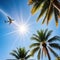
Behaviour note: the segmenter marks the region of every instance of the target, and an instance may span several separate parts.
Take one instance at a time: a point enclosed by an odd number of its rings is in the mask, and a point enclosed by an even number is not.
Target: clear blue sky
[[[42,19],[43,19],[42,17],[38,23],[37,24],[36,19],[39,14],[38,12],[36,15],[32,16],[31,13],[31,6],[28,6],[28,0],[0,0],[0,9],[4,11],[6,13],[4,13],[0,11],[0,60],[5,60],[11,58],[15,58],[13,57],[9,54],[12,50],[16,49],[16,47],[26,47],[26,50],[29,50],[30,49],[29,46],[32,42],[30,39],[30,38],[34,32],[35,34],[37,30],[44,29],[48,28],[49,30],[53,30],[52,36],[57,35],[59,35],[60,37],[60,22],[59,20],[59,24],[58,28],[56,28],[54,19],[54,15],[48,26],[45,24],[41,25]],[[10,16],[11,18],[12,16],[12,20],[13,18],[16,22],[17,20],[17,23],[21,22],[21,15],[22,17],[24,22],[25,22],[29,19],[28,23],[26,24],[30,24],[29,29],[29,33],[27,33],[23,38],[22,35],[19,34],[19,32],[15,32],[14,31],[16,31],[16,27],[17,28],[14,24],[9,25],[9,24],[4,23],[4,20],[8,20],[6,16],[6,14]],[[34,54],[36,55],[32,58],[36,60],[37,60],[36,56],[37,58],[37,54]],[[52,54],[51,57],[53,57],[53,59],[52,60],[54,59],[54,57]],[[15,33],[10,33],[11,31],[12,32],[13,32]],[[60,54],[58,51],[57,52]]]

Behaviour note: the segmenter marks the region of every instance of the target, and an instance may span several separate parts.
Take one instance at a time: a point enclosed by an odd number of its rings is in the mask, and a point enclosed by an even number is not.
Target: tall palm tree
[[[38,31],[37,30],[37,34],[33,34],[33,37],[32,35],[31,39],[37,41],[29,46],[31,47],[29,48],[33,48],[31,51],[31,55],[34,56],[34,55],[38,50],[38,56],[37,54],[38,60],[40,60],[40,55],[43,59],[43,54],[44,52],[45,56],[48,56],[48,59],[51,60],[50,54],[49,53],[49,49],[51,53],[56,57],[58,57],[58,55],[54,50],[53,48],[58,49],[60,49],[60,45],[56,43],[53,42],[57,40],[60,41],[60,37],[59,36],[55,36],[51,38],[50,38],[52,31],[51,29],[49,32],[47,28],[44,32],[44,30]]]
[[[60,17],[60,2],[57,1],[59,0],[29,0],[29,4],[28,2],[29,5],[33,5],[31,12],[33,14],[40,10],[41,10],[39,15],[37,19],[38,22],[40,18],[44,15],[45,15],[43,20],[42,23],[42,24],[46,21],[47,21],[47,25],[48,24],[52,17],[53,13],[54,13],[55,18],[56,26],[58,26],[58,17]]]
[[[26,52],[25,48],[17,48],[17,50],[13,50],[10,54],[15,57],[15,58],[19,60],[19,59],[22,60],[26,60],[32,55],[28,55],[29,50],[27,51]]]

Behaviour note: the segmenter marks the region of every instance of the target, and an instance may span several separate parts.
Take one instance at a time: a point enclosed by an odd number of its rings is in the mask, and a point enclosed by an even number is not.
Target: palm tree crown
[[[17,48],[17,50],[13,50],[13,52],[9,53],[17,59],[25,60],[26,59],[27,60],[30,56],[31,55],[27,55],[29,51],[30,50],[26,51],[25,48]]]
[[[52,17],[53,13],[54,13],[55,18],[56,26],[58,26],[58,17],[60,17],[60,2],[57,1],[59,0],[29,0],[29,4],[28,2],[29,5],[33,5],[31,12],[33,14],[39,10],[41,10],[41,11],[37,19],[38,22],[40,18],[44,15],[45,15],[44,20],[43,18],[42,24],[46,21],[47,21],[47,25],[48,24]]]
[[[30,48],[34,47],[31,52],[32,57],[36,51],[37,52],[38,50],[38,56],[37,54],[38,60],[40,60],[40,54],[42,58],[43,57],[43,53],[46,55],[44,56],[48,56],[48,59],[51,60],[50,54],[49,53],[49,49],[51,53],[52,52],[55,57],[58,57],[58,55],[52,48],[60,49],[60,45],[56,43],[54,43],[54,41],[59,40],[60,42],[60,37],[59,36],[55,36],[51,38],[49,38],[52,32],[52,30],[48,31],[48,29],[44,30],[46,31],[40,30],[42,31],[37,31],[37,34],[33,34],[33,37],[31,39],[36,41],[37,42],[32,44],[31,43]]]

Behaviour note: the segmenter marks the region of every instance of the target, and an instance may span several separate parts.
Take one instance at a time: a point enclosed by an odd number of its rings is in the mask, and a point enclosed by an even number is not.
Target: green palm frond
[[[48,40],[48,42],[52,42],[57,40],[60,41],[60,36],[55,36],[53,37]]]
[[[37,57],[38,57],[38,60],[40,60],[41,49],[39,49]]]
[[[49,38],[53,31],[52,30],[48,31],[48,33],[46,35],[46,40]]]
[[[31,36],[31,40],[35,40],[35,41],[39,42],[41,41],[37,38],[33,36],[32,38]]]
[[[13,50],[13,54],[14,53],[18,55],[18,52],[15,50]]]
[[[34,4],[31,11],[32,14],[36,13],[40,8],[42,4],[44,1],[45,0],[38,0],[34,1]]]
[[[33,37],[34,35],[37,39],[38,38],[40,37],[36,34],[33,34]]]
[[[29,52],[30,50],[29,50],[25,52],[25,57]]]
[[[44,30],[38,30],[36,35],[35,33],[33,36],[33,37],[36,41],[38,43],[34,43],[29,46],[35,48],[31,51],[31,55],[35,55],[33,54],[36,53],[38,51],[38,56],[37,54],[38,60],[40,59],[40,55],[39,55],[41,52],[41,57],[43,60],[43,53],[45,53],[45,56],[48,56],[48,60],[52,60],[51,59],[48,49],[51,50],[49,51],[53,53],[55,57],[58,56],[55,52],[55,51],[51,49],[53,48],[60,49],[60,45],[57,43],[50,43],[52,42],[58,40],[56,41],[60,40],[60,37],[59,36],[55,36],[51,38],[48,38],[51,36],[52,32],[52,30],[47,31],[49,30],[48,29]],[[47,44],[48,41],[49,44]],[[38,50],[40,50],[41,48],[41,51]],[[37,41],[36,39],[37,37]],[[41,47],[42,45],[42,48]],[[49,48],[50,47],[52,48]]]
[[[30,48],[36,46],[40,46],[40,43],[34,43],[30,45]]]
[[[47,21],[47,26],[48,24],[51,19],[53,12],[53,8],[51,3],[48,10]]]
[[[42,25],[45,21],[47,19],[47,25],[51,19],[52,17],[52,15],[54,11],[55,21],[56,22],[56,26],[58,26],[58,20],[60,20],[58,19],[59,18],[58,16],[60,16],[60,3],[57,0],[29,0],[30,2],[29,2],[30,5],[32,5],[32,10],[31,11],[32,14],[36,13],[38,10],[40,13],[37,19],[38,22],[39,20],[42,16],[45,15],[44,19],[43,18]],[[43,6],[41,7],[41,5]],[[40,10],[42,10],[40,11]],[[48,10],[48,12],[47,11]],[[41,9],[40,8],[41,8]],[[46,13],[46,14],[45,14]]]
[[[60,45],[56,43],[50,43],[49,45],[54,48],[59,49],[60,49]]]
[[[29,55],[24,58],[27,59],[31,57],[31,55]]]
[[[11,52],[10,54],[16,58],[17,59],[19,59],[19,55],[18,57],[15,53]]]
[[[10,54],[16,58],[17,59],[21,59],[26,57],[27,58],[31,57],[30,56],[26,54],[30,51],[29,50],[27,51],[26,52],[25,48],[17,48],[17,50],[13,50]]]
[[[38,51],[39,47],[34,48],[31,52],[32,57],[37,51]]]
[[[41,31],[37,30],[37,33],[39,37],[40,37],[40,36],[42,32],[42,29]]]
[[[43,5],[41,11],[40,15],[38,16],[37,20],[38,22],[40,18],[41,18],[48,8],[49,5],[49,1],[47,4],[47,0],[46,0]]]
[[[34,4],[34,6],[32,8],[31,13],[33,14],[37,12],[40,8],[40,3],[38,3]]]
[[[21,58],[25,57],[26,50],[24,49],[26,48],[19,48],[18,51],[20,59]]]
[[[34,34],[33,35],[31,38],[33,40],[37,40],[35,41],[40,42],[48,40],[48,39],[50,36],[52,32],[52,30],[48,31],[48,30],[47,28],[45,32],[44,30],[39,31],[38,29],[37,34],[38,35]]]
[[[46,34],[48,31],[48,30],[47,28],[44,32],[44,36],[46,36]]]
[[[33,34],[33,37],[37,38],[39,41],[39,35],[35,34]],[[31,38],[32,38],[32,37],[31,36]]]
[[[37,31],[37,33],[39,37],[40,42],[45,40],[44,31],[42,29],[41,31]]]
[[[48,14],[48,10],[46,10],[45,16],[42,22],[42,24],[44,24],[46,20]]]
[[[51,60],[50,54],[49,53],[47,47],[45,47],[47,54],[49,60]]]
[[[54,14],[55,18],[56,26],[58,26],[58,18],[57,11],[54,7]]]
[[[52,54],[56,57],[58,57],[58,55],[52,48],[48,47]]]

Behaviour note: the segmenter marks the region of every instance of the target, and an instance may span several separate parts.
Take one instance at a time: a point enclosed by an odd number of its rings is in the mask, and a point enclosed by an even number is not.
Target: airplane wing
[[[15,20],[13,20],[8,16],[7,16],[9,20],[9,24],[13,23],[11,22],[13,21]]]
[[[8,16],[7,16],[9,20],[13,20]]]

